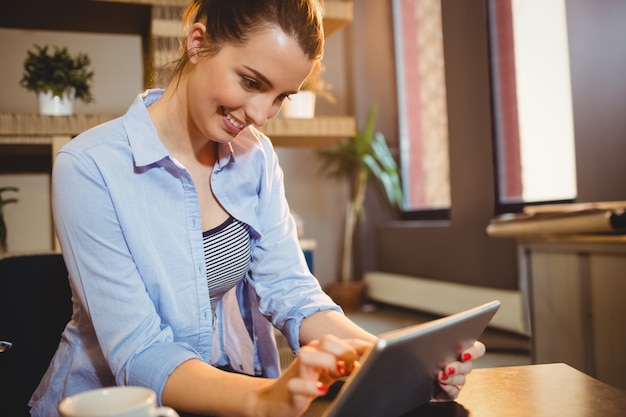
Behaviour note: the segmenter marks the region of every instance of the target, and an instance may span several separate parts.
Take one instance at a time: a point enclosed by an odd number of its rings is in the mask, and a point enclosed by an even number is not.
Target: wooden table
[[[430,403],[401,417],[552,417],[556,416],[579,417],[622,417],[626,415],[626,393],[586,375],[566,364],[544,364],[538,365],[477,369],[468,375],[467,383],[456,402],[440,403]],[[309,417],[317,417],[322,415],[324,409],[315,405],[304,416]]]

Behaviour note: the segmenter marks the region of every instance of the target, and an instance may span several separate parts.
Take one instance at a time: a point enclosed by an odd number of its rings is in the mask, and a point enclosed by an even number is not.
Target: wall
[[[0,2],[0,27],[16,29],[47,30],[69,32],[135,35],[141,36],[141,54],[146,64],[144,68],[144,78],[147,82],[152,71],[150,56],[151,6],[144,4],[136,4],[105,1],[79,0],[42,0],[12,1],[8,0]]]
[[[91,60],[91,68],[94,72],[91,92],[97,100],[89,105],[79,100],[75,104],[75,113],[107,113],[120,114],[125,111],[132,100],[143,88],[143,79],[142,40],[139,35],[49,31],[0,28],[0,54],[3,58],[3,64],[0,71],[0,113],[34,113],[38,111],[36,94],[18,85],[23,73],[23,61],[26,57],[27,50],[35,51],[33,44],[43,46],[48,45],[51,53],[54,45],[67,48],[72,57],[79,53],[87,53]]]
[[[604,0],[596,2],[581,0],[566,0],[570,51],[576,156],[579,201],[626,200],[626,188],[623,184],[626,173],[624,158],[626,154],[626,60],[626,24],[626,2],[619,0]]]

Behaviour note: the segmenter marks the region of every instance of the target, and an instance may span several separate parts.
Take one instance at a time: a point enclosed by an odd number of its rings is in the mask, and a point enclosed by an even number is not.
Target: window
[[[409,212],[428,211],[442,213],[445,218],[450,207],[449,161],[447,113],[441,13],[441,0],[393,0],[393,5],[399,105],[401,166],[405,196],[405,209]]]
[[[526,204],[571,201],[577,197],[574,134],[567,29],[566,0],[488,0],[495,150],[496,184],[496,212],[517,211]],[[448,133],[442,27],[441,0],[393,0],[400,129],[400,161],[406,198],[405,209],[420,218],[428,211],[447,214],[451,204],[449,174]]]
[[[495,155],[497,172],[496,189],[498,206],[496,212],[517,211],[511,207],[532,203],[574,200],[577,194],[572,103],[565,0],[489,0],[490,43],[491,51]]]

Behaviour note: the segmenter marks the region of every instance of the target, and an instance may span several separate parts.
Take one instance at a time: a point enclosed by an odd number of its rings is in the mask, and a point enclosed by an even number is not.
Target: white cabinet
[[[626,390],[626,325],[626,236],[586,236],[552,239],[520,240],[519,244],[520,266],[522,285],[527,286],[533,339],[533,360],[538,363],[564,362],[613,386]]]

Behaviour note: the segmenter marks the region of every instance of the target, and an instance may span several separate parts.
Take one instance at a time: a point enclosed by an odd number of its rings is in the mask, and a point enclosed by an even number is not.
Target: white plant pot
[[[38,96],[39,100],[39,110],[41,115],[50,115],[61,116],[72,115],[74,112],[75,90],[76,89],[72,88],[68,91],[64,92],[62,97],[54,96],[51,91],[45,92],[39,92]]]
[[[312,91],[304,90],[294,94],[290,95],[288,99],[283,102],[282,113],[283,117],[292,118],[313,118],[315,115],[315,107],[316,95]]]

